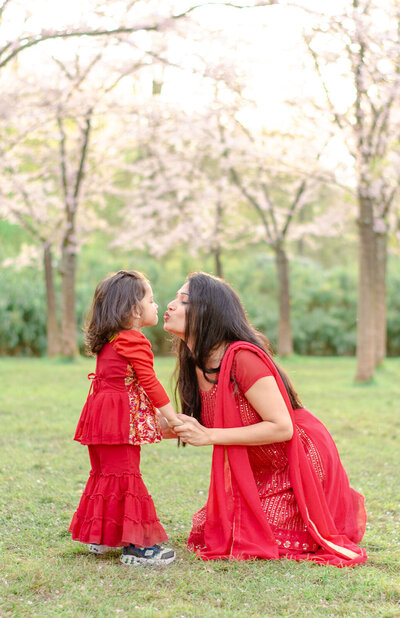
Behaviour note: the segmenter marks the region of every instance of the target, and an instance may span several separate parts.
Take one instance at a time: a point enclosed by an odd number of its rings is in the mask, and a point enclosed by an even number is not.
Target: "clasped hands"
[[[179,414],[178,417],[184,423],[179,425],[175,425],[174,428],[162,426],[163,438],[179,438],[184,442],[196,446],[203,446],[211,444],[209,432],[209,429],[203,426],[194,418],[183,414]]]

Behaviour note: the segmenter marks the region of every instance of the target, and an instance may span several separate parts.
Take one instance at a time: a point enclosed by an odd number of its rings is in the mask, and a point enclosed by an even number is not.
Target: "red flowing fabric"
[[[73,539],[85,543],[94,543],[107,545],[111,547],[120,547],[132,543],[140,546],[149,547],[157,543],[166,541],[168,537],[157,516],[153,501],[142,479],[140,471],[140,447],[132,445],[88,445],[91,462],[91,472],[77,510],[74,515],[69,529]]]
[[[302,516],[310,533],[321,548],[316,553],[283,553],[288,559],[307,560],[339,567],[352,566],[365,562],[367,558],[365,550],[357,546],[365,531],[366,517],[363,496],[351,488],[334,443],[328,432],[321,422],[306,410],[293,410],[284,384],[274,364],[267,354],[252,344],[240,341],[229,346],[222,362],[217,391],[214,426],[222,428],[237,427],[242,425],[240,414],[235,402],[231,374],[235,350],[248,349],[259,355],[269,368],[275,379],[291,416],[294,430],[292,439],[286,443],[292,488]],[[245,446],[219,446],[214,445],[209,493],[207,504],[207,516],[204,531],[205,547],[197,550],[197,555],[205,560],[220,559],[248,560],[253,558],[276,559],[282,554],[276,542],[263,510]],[[328,474],[323,487],[305,452],[296,424],[307,428],[307,432],[319,447]]]

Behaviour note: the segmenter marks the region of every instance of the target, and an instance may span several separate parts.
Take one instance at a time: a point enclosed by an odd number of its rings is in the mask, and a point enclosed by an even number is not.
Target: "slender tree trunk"
[[[223,278],[223,270],[221,256],[221,251],[220,247],[216,247],[213,252],[214,253],[214,257],[215,267],[216,276],[220,278]]]
[[[61,263],[61,311],[62,315],[61,326],[61,330],[62,354],[67,357],[72,357],[78,355],[77,331],[76,308],[76,300],[75,287],[77,256],[75,243],[67,233],[63,241]]]
[[[62,354],[67,357],[77,356],[79,352],[77,338],[76,299],[75,285],[76,281],[77,258],[78,250],[76,236],[76,217],[79,201],[79,197],[84,176],[84,169],[88,147],[91,128],[91,119],[94,109],[88,108],[86,115],[85,122],[81,129],[81,150],[79,163],[72,187],[68,175],[67,137],[62,116],[57,119],[60,133],[60,161],[65,205],[65,227],[62,241],[61,272],[62,287],[61,310],[62,314],[61,321],[61,332]]]
[[[215,272],[218,277],[223,278],[223,272],[221,256],[222,255],[220,239],[221,239],[223,228],[223,210],[222,203],[221,199],[218,199],[216,204],[214,228],[214,233],[213,252],[215,264]]]
[[[304,255],[304,251],[305,245],[303,236],[302,236],[298,238],[297,247],[297,254],[302,257]],[[301,208],[298,213],[298,221],[300,224],[304,223],[305,219],[306,210],[305,208]]]
[[[374,229],[373,200],[368,196],[359,194],[359,283],[358,306],[357,353],[357,364],[356,381],[368,381],[373,377],[376,361],[375,318],[375,302],[376,264],[376,241]]]
[[[378,365],[382,363],[386,357],[387,335],[386,312],[386,280],[387,258],[387,232],[375,232],[376,246],[376,275],[375,290],[376,294],[375,303],[376,320],[375,327],[376,347],[375,354],[376,364]]]
[[[44,246],[43,255],[46,290],[47,319],[46,323],[47,335],[47,353],[50,358],[60,353],[60,335],[57,317],[57,313],[55,289],[52,262],[52,254],[51,247],[47,242]]]
[[[156,96],[161,94],[162,89],[163,85],[163,81],[161,81],[153,79],[152,84],[152,96]]]
[[[278,335],[278,354],[281,356],[287,356],[293,354],[293,346],[290,319],[290,300],[289,277],[289,262],[285,250],[281,245],[275,248],[278,281],[279,293],[279,312]]]

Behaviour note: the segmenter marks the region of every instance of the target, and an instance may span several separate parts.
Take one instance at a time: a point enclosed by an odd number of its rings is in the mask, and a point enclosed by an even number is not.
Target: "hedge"
[[[351,355],[356,352],[357,274],[356,269],[338,267],[327,270],[317,263],[309,260],[297,260],[291,264],[291,318],[295,353],[307,355]],[[0,274],[1,295],[0,300],[0,355],[39,356],[46,354],[45,292],[42,273],[30,267],[17,271],[10,267]],[[234,287],[241,297],[251,322],[268,336],[272,343],[276,345],[278,311],[277,306],[277,283],[274,263],[270,256],[262,254],[244,259],[239,256],[232,256],[226,266],[225,277]],[[146,263],[144,270],[151,281],[159,309],[160,320],[157,326],[146,330],[146,334],[151,340],[155,354],[167,354],[170,349],[170,343],[162,327],[162,318],[167,302],[175,296],[176,291],[184,280],[184,264],[178,267],[153,261]],[[400,356],[400,276],[399,261],[392,260],[389,268],[387,289],[388,309],[387,317],[388,335],[388,356]],[[80,274],[77,286],[77,310],[79,325],[79,340],[82,351],[82,324],[99,276],[86,267]]]

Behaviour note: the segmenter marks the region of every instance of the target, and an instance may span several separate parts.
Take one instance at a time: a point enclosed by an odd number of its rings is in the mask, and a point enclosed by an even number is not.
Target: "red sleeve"
[[[112,343],[116,352],[125,358],[131,363],[140,383],[154,406],[158,408],[167,404],[170,400],[165,390],[155,375],[153,364],[154,359],[149,340],[143,334],[138,331],[130,330],[120,332]]]
[[[260,378],[272,375],[271,371],[260,357],[255,353],[249,350],[243,349],[239,349],[235,354],[233,364],[232,374],[240,390],[244,393]]]

